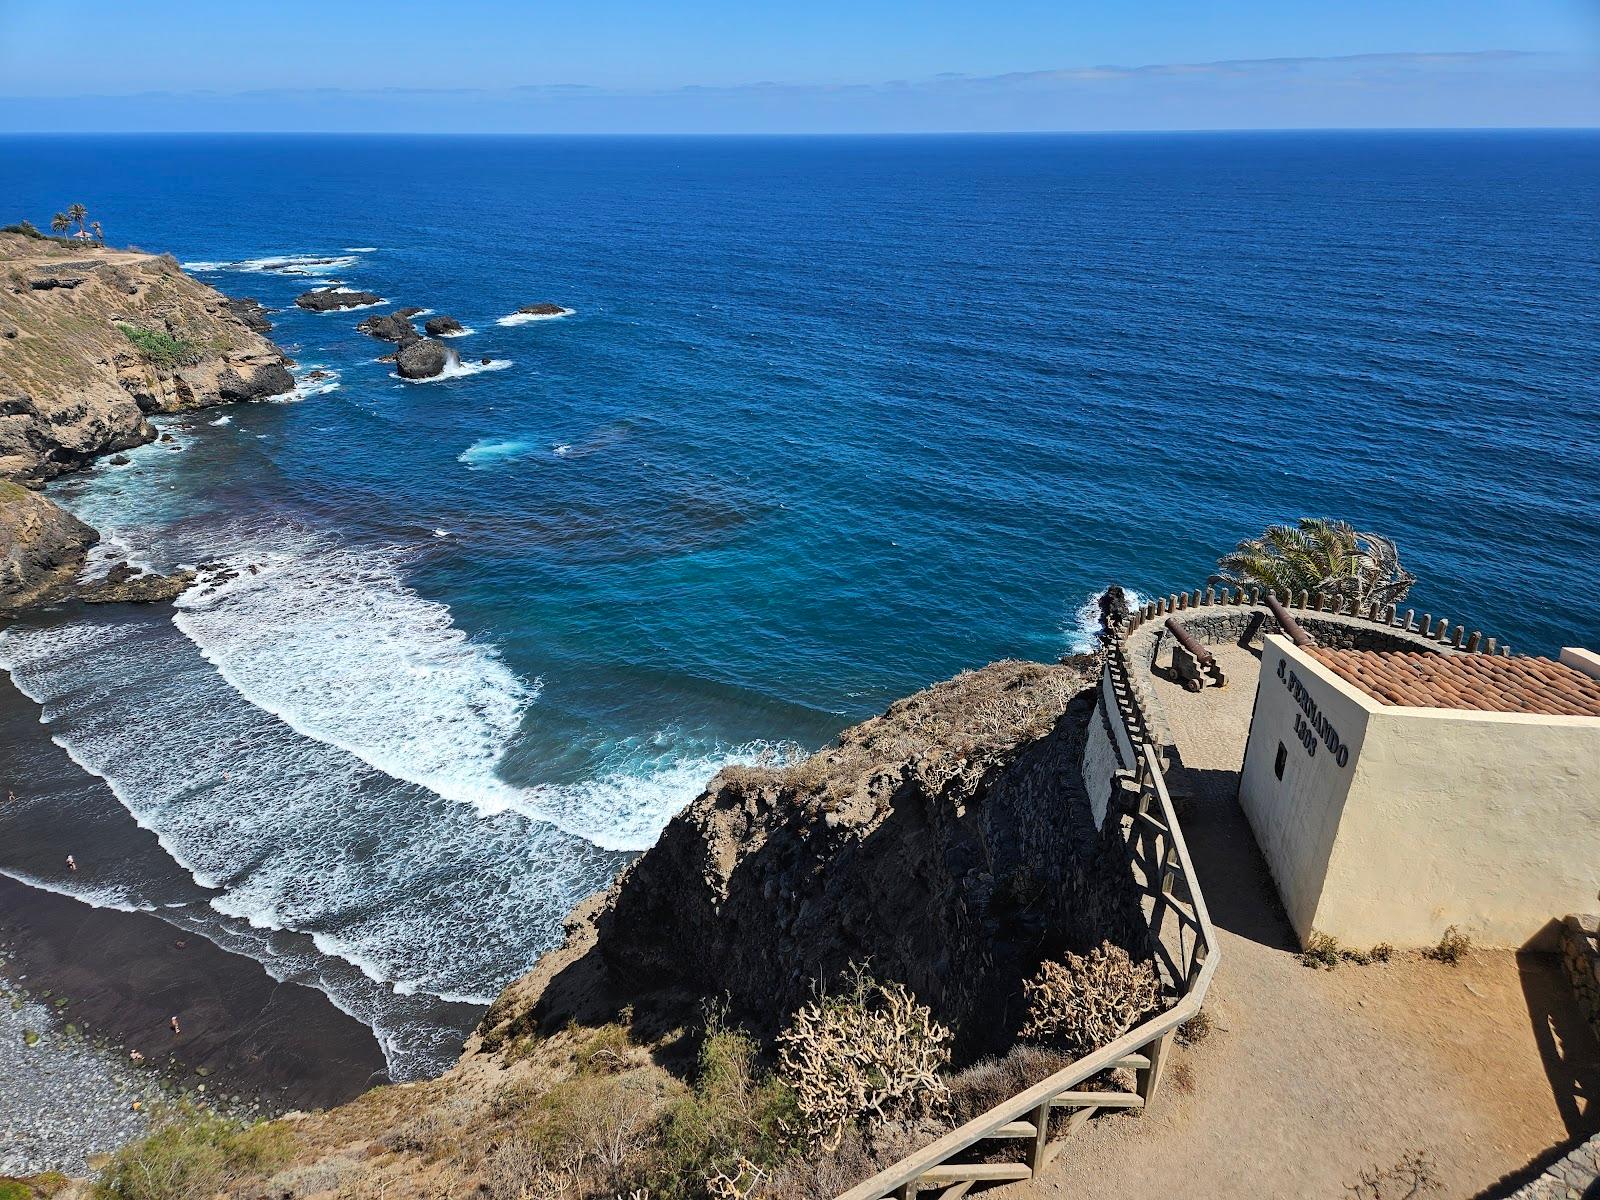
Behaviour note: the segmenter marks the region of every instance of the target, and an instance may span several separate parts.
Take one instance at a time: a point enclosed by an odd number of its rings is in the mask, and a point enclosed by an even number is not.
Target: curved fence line
[[[955,1200],[977,1184],[1024,1180],[1037,1175],[1067,1147],[1070,1137],[1099,1112],[1145,1108],[1157,1093],[1175,1030],[1199,1011],[1219,958],[1216,938],[1165,781],[1157,744],[1152,743],[1120,636],[1108,642],[1100,707],[1108,722],[1115,721],[1134,750],[1133,762],[1106,781],[1145,902],[1158,969],[1170,1006],[1111,1042],[962,1125],[842,1194],[838,1200],[879,1200],[890,1195],[908,1200],[922,1191],[937,1192],[943,1200]],[[1100,1090],[1095,1077],[1112,1070],[1133,1070],[1136,1083],[1132,1091]],[[979,1146],[992,1155],[995,1143],[1016,1148],[1015,1161],[960,1161]]]
[[[1106,723],[1109,740],[1121,766],[1106,783],[1113,790],[1106,818],[1121,820],[1132,866],[1144,895],[1157,965],[1170,1006],[1113,1041],[958,1127],[840,1195],[837,1200],[909,1200],[920,1192],[937,1192],[942,1200],[956,1200],[977,1185],[1034,1178],[1068,1146],[1069,1137],[1100,1112],[1145,1108],[1157,1092],[1175,1030],[1200,1011],[1220,957],[1216,937],[1164,777],[1167,736],[1143,675],[1130,658],[1126,637],[1149,621],[1203,609],[1261,607],[1267,594],[1289,609],[1364,623],[1436,643],[1439,649],[1508,655],[1510,647],[1425,612],[1418,623],[1414,608],[1399,615],[1395,605],[1357,604],[1329,595],[1212,586],[1159,599],[1136,610],[1105,637],[1097,710]],[[1118,1068],[1135,1072],[1134,1091],[1094,1090],[1095,1077]],[[961,1161],[978,1147],[991,1151],[995,1142],[1019,1148],[1014,1161]],[[1263,608],[1262,621],[1278,618]],[[1051,1120],[1061,1110],[1066,1119]]]

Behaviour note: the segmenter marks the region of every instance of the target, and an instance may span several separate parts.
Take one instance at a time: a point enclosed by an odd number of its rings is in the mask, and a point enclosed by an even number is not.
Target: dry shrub
[[[976,1117],[1072,1064],[1074,1056],[1045,1046],[1016,1044],[1002,1057],[985,1059],[949,1078],[950,1095],[948,1112],[952,1123],[961,1124]]]
[[[673,1102],[665,1115],[650,1174],[658,1195],[668,1200],[681,1196],[728,1194],[731,1187],[748,1191],[775,1166],[795,1151],[791,1132],[799,1123],[794,1093],[784,1081],[760,1069],[758,1044],[744,1032],[727,1028],[714,1018],[702,1043],[694,1089]]]
[[[779,1074],[794,1091],[807,1139],[827,1152],[835,1151],[852,1123],[864,1119],[870,1126],[944,1109],[949,1090],[939,1072],[948,1062],[952,1032],[932,1020],[931,1012],[900,983],[878,983],[862,967],[851,966],[848,991],[836,996],[823,995],[799,1009],[779,1037]]]
[[[341,1155],[286,1169],[271,1177],[265,1185],[265,1195],[274,1200],[298,1200],[319,1194],[351,1189],[358,1177],[366,1174],[366,1166],[350,1158]]]
[[[1214,1030],[1215,1024],[1208,1012],[1203,1009],[1177,1027],[1176,1040],[1180,1045],[1189,1046],[1198,1044],[1206,1040]]]
[[[1425,956],[1439,962],[1454,966],[1459,964],[1469,952],[1472,944],[1469,936],[1459,931],[1458,926],[1452,925],[1446,929],[1437,946],[1424,951]]]
[[[1019,1037],[1056,1046],[1075,1056],[1085,1055],[1115,1040],[1158,1007],[1159,988],[1153,962],[1134,962],[1125,950],[1106,941],[1087,955],[1065,954],[1061,961],[1044,961],[1035,977],[1024,985],[1028,1002],[1028,1015]]]
[[[853,1128],[847,1131],[839,1145],[830,1153],[791,1157],[768,1171],[757,1192],[761,1200],[831,1200],[930,1142],[940,1131],[920,1126],[893,1125],[869,1132]]]

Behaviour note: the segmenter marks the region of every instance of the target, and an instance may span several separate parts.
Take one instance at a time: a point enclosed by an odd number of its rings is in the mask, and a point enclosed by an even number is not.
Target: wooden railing
[[[1175,1030],[1199,1011],[1219,956],[1214,932],[1154,747],[1118,712],[1137,750],[1134,769],[1117,772],[1116,818],[1122,822],[1136,876],[1143,892],[1167,1008],[1115,1040],[955,1129],[846,1192],[838,1200],[879,1200],[890,1195],[908,1200],[922,1191],[937,1192],[942,1200],[955,1200],[977,1184],[1025,1180],[1037,1175],[1065,1149],[1071,1136],[1099,1112],[1145,1108],[1157,1093]],[[1136,1083],[1132,1091],[1096,1089],[1096,1077],[1113,1070],[1133,1070]],[[961,1161],[980,1146],[992,1156],[995,1142],[1016,1150],[1015,1161]],[[1057,1111],[1066,1111],[1065,1120],[1051,1121]]]

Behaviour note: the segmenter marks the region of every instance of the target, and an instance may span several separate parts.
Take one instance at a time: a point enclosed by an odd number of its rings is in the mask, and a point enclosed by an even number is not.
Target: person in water
[[[176,1036],[181,1034],[181,1030],[178,1016],[174,1015],[169,1019],[169,1023],[172,1033]]]
[[[65,863],[68,870],[75,873],[78,870],[78,866],[73,855],[69,853],[66,857]]]

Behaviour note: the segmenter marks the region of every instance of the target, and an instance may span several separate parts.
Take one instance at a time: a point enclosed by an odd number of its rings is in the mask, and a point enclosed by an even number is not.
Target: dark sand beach
[[[7,1085],[0,1088],[0,1129],[9,1130],[7,1155],[32,1169],[81,1166],[85,1156],[111,1148],[138,1129],[130,1120],[131,1101],[188,1091],[238,1111],[271,1112],[336,1105],[387,1079],[384,1056],[372,1032],[313,987],[275,980],[256,960],[227,950],[150,912],[98,906],[14,878],[91,885],[105,877],[104,893],[115,894],[118,871],[145,857],[155,838],[127,817],[103,783],[81,770],[50,738],[37,706],[4,681],[0,683],[0,891],[0,975],[13,1000],[5,1050]],[[196,902],[193,881],[173,880],[174,914]],[[78,858],[81,870],[69,879],[64,875],[67,852]],[[40,1036],[27,1045],[25,1029]],[[182,1033],[168,1026],[177,1015]]]

